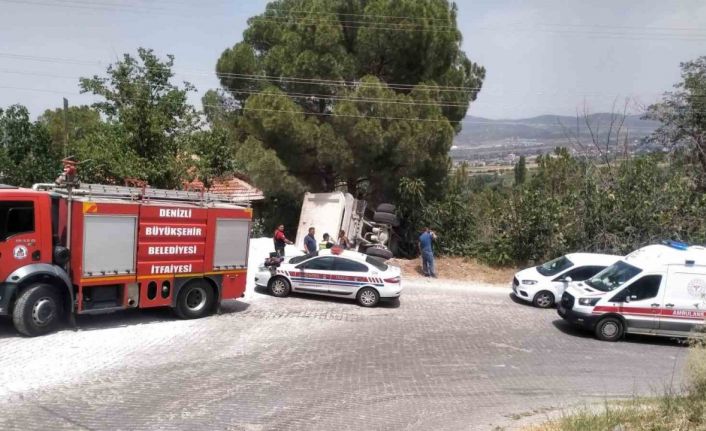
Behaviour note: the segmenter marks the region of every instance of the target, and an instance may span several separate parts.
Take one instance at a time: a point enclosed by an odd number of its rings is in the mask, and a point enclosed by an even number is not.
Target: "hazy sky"
[[[585,104],[591,112],[610,110],[616,99],[621,106],[626,97],[630,97],[632,111],[653,101],[679,79],[679,62],[706,55],[706,0],[462,0],[458,1],[459,25],[464,35],[463,48],[471,59],[487,67],[487,78],[478,100],[471,106],[470,115],[494,118],[517,118],[551,113],[572,115]],[[104,73],[106,66],[125,52],[134,53],[139,46],[151,48],[161,55],[175,54],[178,80],[188,80],[200,90],[191,100],[200,107],[200,97],[206,90],[219,86],[213,71],[221,52],[241,39],[247,18],[262,11],[267,1],[178,0],[0,0],[0,108],[18,102],[29,107],[33,115],[39,115],[44,109],[60,106],[62,97],[67,97],[73,105],[92,102],[91,96],[78,94],[78,77]]]

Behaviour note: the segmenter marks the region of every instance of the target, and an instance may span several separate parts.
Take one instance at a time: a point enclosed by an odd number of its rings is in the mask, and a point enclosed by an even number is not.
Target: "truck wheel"
[[[370,256],[382,258],[382,259],[387,260],[391,259],[393,257],[393,253],[390,250],[382,248],[376,247],[369,247],[365,252],[366,254]]]
[[[534,296],[533,301],[533,306],[540,308],[549,308],[553,306],[555,301],[554,300],[554,296],[550,291],[544,290],[539,292]]]
[[[383,212],[375,212],[373,216],[373,220],[378,223],[391,225],[393,227],[399,226],[399,221],[398,217],[394,214]]]
[[[624,330],[623,324],[621,320],[617,318],[613,317],[607,317],[599,321],[595,329],[595,333],[596,337],[600,340],[613,342],[618,341],[622,337]]]
[[[18,332],[27,336],[36,336],[45,334],[55,330],[57,326],[63,317],[64,309],[61,296],[56,291],[56,287],[46,284],[33,284],[20,295],[15,304],[13,314],[13,323]]]
[[[282,277],[274,277],[269,283],[269,288],[272,295],[276,297],[287,297],[291,290],[291,286],[288,280]]]
[[[382,212],[386,213],[395,214],[396,209],[395,205],[387,203],[381,203],[377,208],[376,212]]]
[[[175,311],[179,318],[186,319],[194,319],[203,317],[210,313],[213,309],[215,298],[214,290],[210,284],[204,280],[195,280],[190,282],[179,291]]]
[[[356,298],[359,305],[363,307],[373,307],[377,305],[379,301],[379,295],[377,291],[373,288],[369,287],[363,287],[358,293]]]

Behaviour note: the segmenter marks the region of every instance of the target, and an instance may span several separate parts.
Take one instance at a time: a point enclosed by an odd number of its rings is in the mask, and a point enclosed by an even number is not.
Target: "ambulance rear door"
[[[670,265],[667,277],[667,289],[661,314],[660,331],[677,332],[685,336],[691,331],[703,326],[706,315],[706,267],[694,265]]]

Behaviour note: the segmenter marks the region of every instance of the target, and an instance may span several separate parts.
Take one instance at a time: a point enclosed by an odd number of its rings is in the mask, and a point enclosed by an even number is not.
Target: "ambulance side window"
[[[0,203],[0,229],[3,229],[0,233],[0,240],[4,241],[15,235],[34,232],[35,224],[34,209],[34,205],[32,201],[5,201]]]
[[[662,277],[661,275],[648,275],[637,280],[625,289],[616,295],[611,300],[611,302],[625,302],[626,297],[629,295],[632,301],[636,301],[654,298],[657,297],[661,283]]]

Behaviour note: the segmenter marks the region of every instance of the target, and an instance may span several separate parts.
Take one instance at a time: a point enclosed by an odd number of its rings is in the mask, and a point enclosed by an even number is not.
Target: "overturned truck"
[[[304,238],[307,234],[310,227],[316,227],[317,238],[327,232],[335,242],[340,230],[345,231],[353,249],[369,255],[386,259],[392,258],[396,237],[393,229],[399,225],[399,220],[395,213],[395,206],[385,203],[378,205],[375,211],[368,209],[366,201],[355,199],[351,194],[340,192],[332,193],[306,193],[304,197],[295,244],[299,249],[304,249]]]

